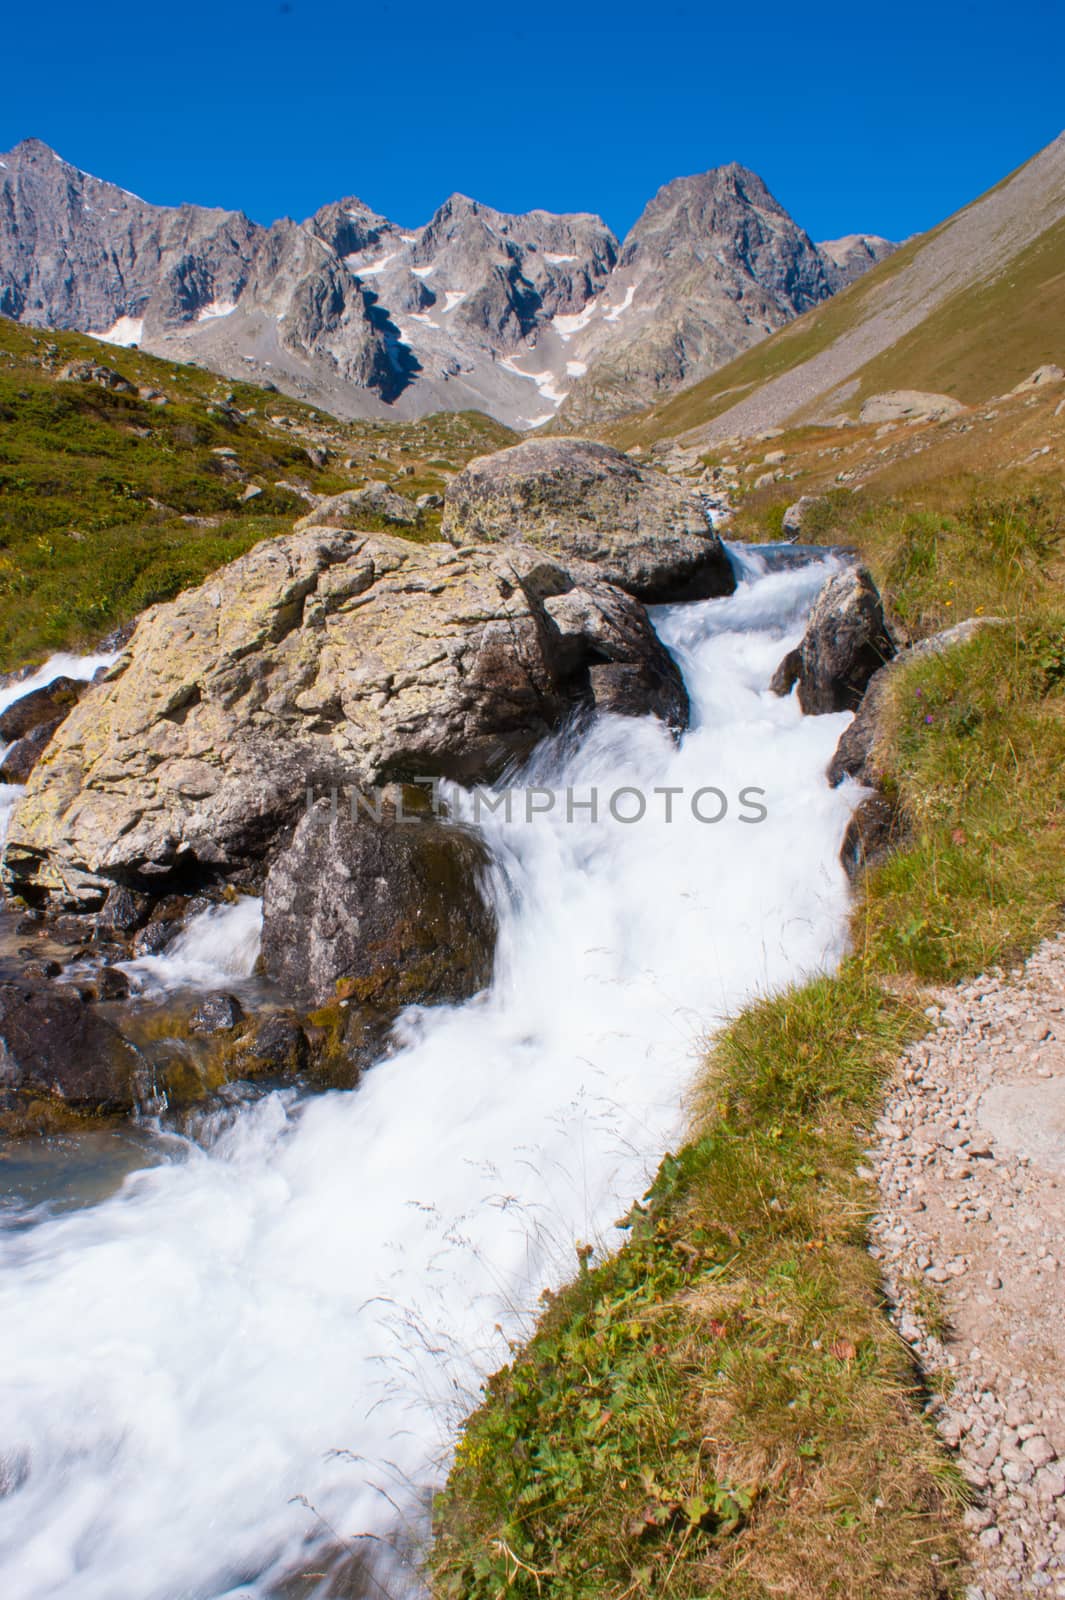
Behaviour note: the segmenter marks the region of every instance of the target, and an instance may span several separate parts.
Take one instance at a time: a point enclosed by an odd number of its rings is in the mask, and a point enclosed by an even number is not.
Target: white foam
[[[230,904],[213,907],[198,914],[163,953],[122,964],[137,990],[149,994],[189,988],[208,990],[223,988],[236,979],[251,977],[260,951],[262,920],[262,901],[256,898],[244,897]]]
[[[572,1273],[576,1240],[612,1246],[613,1226],[682,1129],[681,1103],[707,1030],[751,997],[835,964],[844,946],[848,898],[838,852],[854,793],[828,788],[823,772],[847,716],[802,717],[796,702],[769,694],[769,676],[794,642],[827,568],[769,574],[752,554],[735,597],[658,612],[655,623],[684,666],[695,722],[677,746],[655,719],[600,719],[576,750],[566,738],[545,746],[530,765],[529,781],[610,794],[620,785],[766,789],[767,822],[700,825],[682,804],[673,823],[566,822],[564,814],[484,819],[501,922],[493,987],[466,1006],[409,1011],[397,1029],[397,1052],[367,1074],[359,1090],[296,1104],[290,1094],[270,1094],[201,1147],[186,1146],[94,1208],[10,1227],[0,1238],[0,1435],[11,1489],[0,1501],[0,1587],[7,1600],[171,1600],[179,1594],[261,1600],[282,1590],[284,1572],[315,1565],[315,1538],[386,1552],[400,1516],[416,1530],[482,1374],[498,1365],[530,1324],[540,1290]],[[392,1596],[407,1592],[403,1574],[381,1573]]]

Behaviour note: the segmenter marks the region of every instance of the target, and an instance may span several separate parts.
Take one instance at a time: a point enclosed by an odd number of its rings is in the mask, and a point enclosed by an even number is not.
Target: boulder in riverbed
[[[377,784],[429,775],[481,782],[523,755],[578,707],[657,713],[676,728],[687,721],[687,699],[680,676],[637,601],[604,583],[593,569],[515,543],[473,550],[315,527],[259,545],[200,585],[143,615],[119,665],[87,694],[55,734],[12,819],[4,859],[6,885],[30,900],[86,911],[97,910],[115,883],[156,895],[224,876],[261,877],[261,864],[300,816],[308,784]]]
[[[815,601],[802,642],[781,661],[770,687],[783,696],[797,684],[800,706],[806,715],[857,709],[870,678],[897,653],[897,643],[884,618],[882,602],[872,578],[865,569],[849,565],[829,578]]]
[[[265,971],[314,1005],[345,999],[390,1020],[403,1005],[462,1001],[486,985],[491,976],[496,930],[495,912],[483,885],[489,857],[478,835],[438,817],[414,815],[399,821],[394,808],[380,820],[321,799],[302,819],[290,844],[272,864],[264,890],[262,956]]]
[[[605,580],[649,604],[731,594],[736,583],[725,549],[710,527],[696,491],[608,446],[579,438],[537,438],[472,461],[447,485],[442,533],[457,546],[514,541],[534,546],[565,562],[576,560],[591,563]]]

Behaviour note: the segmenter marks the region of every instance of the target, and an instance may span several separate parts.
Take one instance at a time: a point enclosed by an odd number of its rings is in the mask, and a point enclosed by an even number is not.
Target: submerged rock
[[[772,691],[785,696],[797,684],[801,708],[806,715],[857,709],[871,677],[898,652],[895,640],[884,618],[881,597],[869,573],[861,567],[848,566],[828,579],[813,606],[803,641],[782,660],[771,683]]]
[[[516,544],[464,551],[389,537],[313,528],[259,545],[195,589],[144,613],[119,665],[85,697],[57,731],[12,819],[4,860],[7,887],[32,901],[94,912],[116,884],[155,895],[226,875],[252,874],[302,812],[308,784],[383,784],[428,775],[479,782],[525,754],[577,706],[659,714],[677,728],[687,721],[687,700],[677,668],[655,636],[639,603],[606,584],[591,568]]]
[[[578,560],[591,563],[604,579],[645,602],[668,602],[730,594],[736,581],[722,543],[710,528],[698,492],[602,443],[570,438],[533,439],[472,462],[447,485],[442,533],[458,547],[476,543],[523,542],[565,561]]]

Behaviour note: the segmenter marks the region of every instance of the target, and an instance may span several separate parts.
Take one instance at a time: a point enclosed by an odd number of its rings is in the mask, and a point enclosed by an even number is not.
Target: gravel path
[[[882,1206],[872,1226],[872,1254],[880,1261],[898,1329],[916,1351],[934,1397],[927,1406],[972,1489],[973,1502],[964,1519],[972,1539],[974,1575],[967,1600],[999,1600],[1020,1595],[1065,1596],[1065,935],[1044,944],[1012,975],[993,974],[936,996],[933,1032],[905,1052],[869,1156]]]

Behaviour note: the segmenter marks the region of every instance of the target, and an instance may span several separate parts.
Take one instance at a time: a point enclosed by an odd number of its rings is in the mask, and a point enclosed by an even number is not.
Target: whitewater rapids
[[[449,1448],[483,1378],[530,1327],[540,1289],[572,1274],[578,1241],[611,1248],[613,1227],[682,1131],[681,1103],[707,1032],[751,997],[833,966],[844,948],[848,896],[838,848],[858,790],[829,790],[823,773],[847,716],[801,717],[795,698],[777,700],[766,687],[827,574],[826,562],[768,574],[758,554],[745,553],[733,597],[659,610],[655,625],[681,666],[693,704],[693,727],[676,746],[656,720],[601,719],[577,747],[564,737],[544,745],[520,781],[560,788],[764,789],[765,821],[699,823],[686,803],[633,824],[553,814],[484,818],[501,918],[493,987],[464,1006],[407,1012],[398,1029],[399,1048],[351,1093],[300,1099],[293,1091],[274,1093],[223,1121],[199,1144],[160,1137],[161,1164],[133,1174],[109,1200],[67,1214],[9,1213],[0,1243],[0,1591],[10,1600],[260,1600],[277,1592],[285,1573],[313,1565],[316,1541],[419,1538],[427,1493],[446,1471]],[[233,910],[245,965],[254,906]],[[395,1569],[380,1578],[394,1596],[411,1584]],[[218,962],[217,917],[209,965]]]

